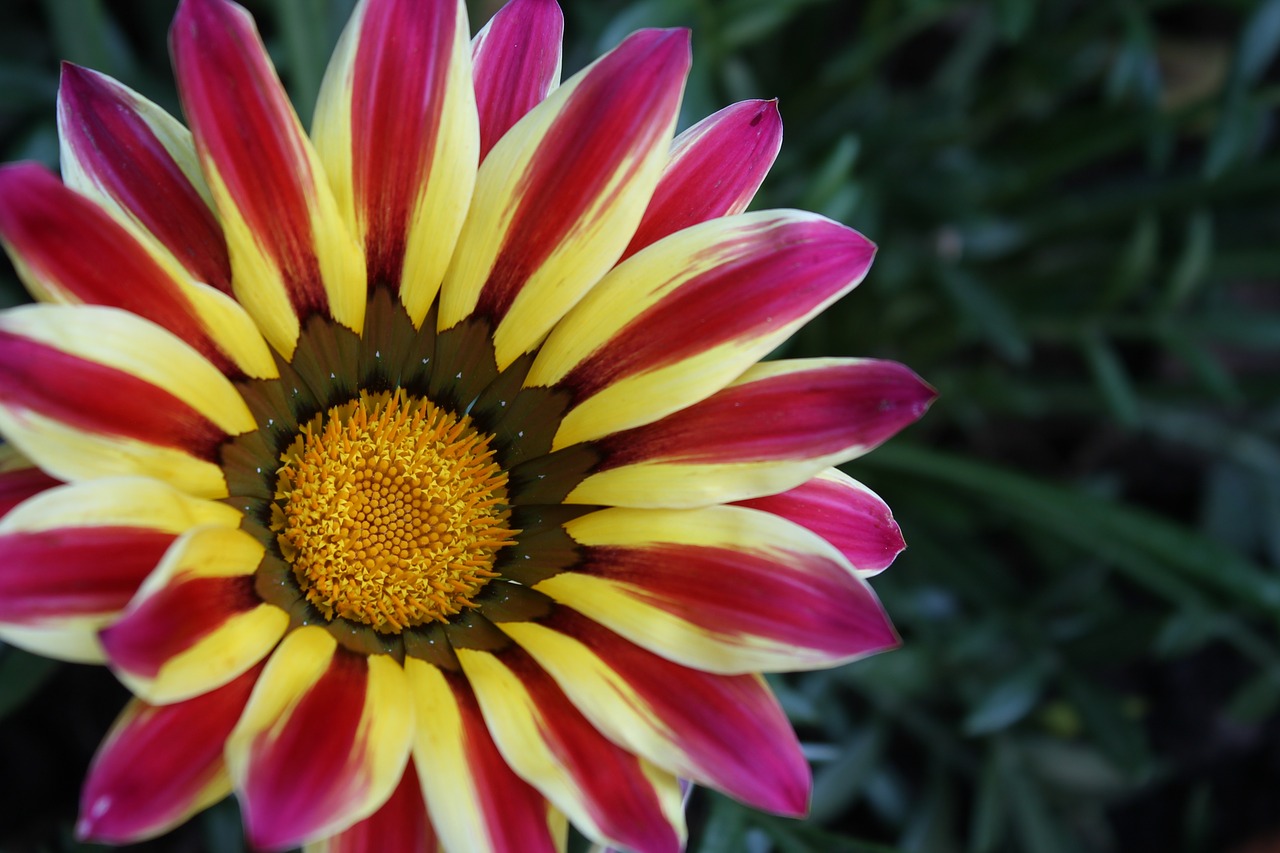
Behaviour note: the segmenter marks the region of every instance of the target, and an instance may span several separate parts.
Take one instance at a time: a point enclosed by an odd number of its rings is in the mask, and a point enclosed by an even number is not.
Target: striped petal
[[[61,481],[47,475],[32,462],[10,445],[0,443],[0,518],[6,515],[15,507],[24,501],[48,489],[61,484]]]
[[[317,158],[277,78],[251,17],[242,7],[227,0],[181,0],[171,31],[171,49],[180,95],[228,245],[235,295],[257,322],[267,340],[284,356],[291,359],[303,320],[319,313],[358,332],[362,327],[366,296],[365,271],[360,252],[345,225]]]
[[[316,146],[349,227],[364,247],[369,287],[386,286],[397,292],[415,325],[420,325],[436,296],[464,218],[475,180],[479,141],[471,68],[467,16],[462,0],[386,0],[380,3],[364,0],[355,11],[330,64],[318,103],[314,132]]]
[[[677,778],[656,768],[607,740],[575,708],[550,676],[521,649],[512,647],[501,654],[459,648],[456,654],[477,696],[491,734],[509,765],[557,806],[582,833],[602,844],[642,851],[681,851],[685,835],[681,792]]]
[[[136,227],[112,217],[104,208],[64,185],[37,164],[22,163],[0,169],[0,237],[29,290],[44,302],[103,305],[125,309],[174,333],[229,377],[275,378],[277,372],[269,351],[251,318],[227,295],[196,281],[165,252],[150,246]]]
[[[556,448],[646,423],[703,399],[730,382],[820,311],[860,282],[870,265],[875,248],[858,233],[814,214],[792,211],[769,211],[718,220],[683,230],[616,268],[554,329],[529,372],[525,386],[555,385],[571,394],[572,404],[553,441]]]
[[[0,520],[0,638],[48,656],[84,662],[101,662],[105,659],[96,632],[123,609],[180,534],[196,525],[209,524],[232,528],[239,524],[240,514],[229,506],[190,497],[157,481],[138,478],[116,478],[48,489],[26,501]]]
[[[603,624],[637,644],[678,663],[721,674],[827,668],[896,646],[899,641],[873,592],[832,546],[811,532],[775,516],[738,507],[715,506],[692,510],[607,509],[569,521],[564,527],[583,553],[580,565],[540,582],[535,588]]]
[[[414,761],[432,820],[444,850],[472,853],[550,853],[563,849],[560,823],[539,792],[515,775],[495,747],[475,696],[463,675],[447,672],[411,656],[404,662],[416,712]]]
[[[237,529],[200,526],[178,539],[142,586],[122,617],[100,633],[101,641],[114,672],[137,695],[151,703],[164,704],[189,699],[230,682],[263,659],[288,627],[286,612],[263,602],[255,592],[253,576],[265,549],[253,537]]]
[[[58,123],[62,176],[67,185],[93,198],[117,217],[135,225],[148,235],[194,278],[229,294],[231,290],[231,270],[224,237],[211,207],[212,201],[201,173],[189,130],[160,107],[108,76],[70,63],[63,63],[58,96]]]
[[[768,362],[755,365],[724,390],[661,421],[610,435],[594,445],[602,458],[590,474],[570,492],[566,502],[623,506],[678,507],[700,506],[767,495],[798,486],[827,467],[865,453],[922,416],[936,393],[909,369],[894,362],[866,359],[814,359]]]
[[[750,100],[730,105],[689,128],[674,140],[668,162],[643,218],[622,259],[681,229],[715,218],[738,214],[746,209],[765,178],[781,147],[782,125],[776,101]]]
[[[149,475],[202,498],[226,496],[226,482],[218,465],[220,448],[228,437],[255,429],[256,423],[236,389],[208,360],[169,332],[128,312],[106,307],[31,305],[11,309],[0,316],[0,360],[7,368],[0,375],[0,432],[50,474],[68,480],[124,474]]]
[[[816,533],[836,547],[863,576],[872,576],[887,568],[906,546],[900,530],[887,504],[866,486],[833,468],[794,488],[777,494],[740,502],[741,506],[763,510],[787,519]]]
[[[761,678],[748,675],[719,675],[686,668],[636,646],[568,607],[560,607],[544,621],[502,623],[498,625],[545,668],[589,721],[614,742],[677,775],[714,788],[762,810],[799,817],[806,811],[811,782],[809,770],[785,715]]]
[[[227,761],[244,815],[247,836],[255,847],[281,849],[331,836],[374,814],[389,798],[401,780],[410,751],[413,716],[403,670],[391,657],[358,655],[339,648],[328,631],[315,626],[299,628],[287,635],[270,659],[245,712],[227,744]]]
[[[372,815],[331,837],[305,845],[303,853],[383,853],[390,850],[399,853],[434,853],[440,847],[428,814],[414,767],[407,767],[400,782],[386,803]]]
[[[532,108],[543,101],[559,85],[562,66],[563,15],[556,0],[510,0],[478,33],[472,44],[474,85],[479,114],[480,134],[480,160],[484,159],[499,139]]]
[[[565,83],[515,125],[492,149],[479,171],[474,199],[443,287],[437,328],[445,330],[471,316],[491,324],[498,370],[534,347],[562,315],[615,263],[637,225],[660,174],[689,64],[689,37],[686,31],[652,31],[636,32],[614,50]]]
[[[257,667],[218,689],[181,703],[155,707],[135,698],[126,706],[95,755],[82,792],[76,834],[81,840],[118,845],[134,843],[159,835],[228,795],[232,790],[223,759],[223,746],[246,704],[259,673]]]

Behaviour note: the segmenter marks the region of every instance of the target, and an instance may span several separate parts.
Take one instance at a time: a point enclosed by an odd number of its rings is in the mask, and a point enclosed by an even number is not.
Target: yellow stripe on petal
[[[104,623],[105,619],[76,619],[72,620],[48,622],[37,626],[0,625],[0,640],[40,656],[76,663],[101,664],[107,660],[98,637],[98,630]]]
[[[210,525],[232,529],[238,526],[242,517],[239,511],[223,503],[193,497],[163,483],[144,478],[124,477],[101,479],[55,488],[29,499],[0,520],[0,534],[92,526],[130,526],[179,534],[199,526]]]
[[[329,631],[311,625],[290,632],[270,659],[237,726],[227,743],[227,762],[245,814],[246,830],[252,845],[276,849],[301,845],[337,833],[372,814],[387,801],[404,774],[412,739],[413,713],[404,672],[398,663],[386,655],[359,656],[339,647]]]
[[[90,433],[33,411],[13,412],[0,405],[0,432],[47,471],[64,480],[137,475],[153,477],[190,494],[206,498],[227,497],[227,485],[221,468],[216,464],[195,458],[182,451],[124,437]]]

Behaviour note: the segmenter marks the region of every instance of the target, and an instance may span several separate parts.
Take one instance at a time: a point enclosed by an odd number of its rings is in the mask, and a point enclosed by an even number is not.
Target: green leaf
[[[963,731],[969,735],[984,735],[1005,729],[1022,719],[1037,705],[1043,695],[1049,672],[1043,661],[1037,661],[1020,668],[994,685],[969,712],[962,724]]]

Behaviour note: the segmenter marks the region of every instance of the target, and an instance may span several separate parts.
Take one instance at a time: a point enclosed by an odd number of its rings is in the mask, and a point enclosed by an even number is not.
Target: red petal
[[[215,463],[226,434],[201,413],[168,392],[129,373],[71,355],[55,348],[6,331],[0,331],[0,362],[7,366],[0,374],[0,399],[18,409],[28,409],[93,433],[117,435],[159,446],[183,450],[200,459]]]
[[[480,156],[481,162],[497,141],[532,108],[545,99],[558,80],[561,66],[561,45],[563,33],[563,15],[556,0],[511,0],[497,13],[477,36],[473,48],[473,73],[480,120],[481,143]]]
[[[834,363],[818,362],[814,368],[788,371],[732,385],[705,400],[654,423],[608,436],[598,443],[607,456],[598,470],[655,459],[684,463],[727,463],[816,458],[854,447],[866,449],[879,444],[921,416],[936,393],[907,368],[894,362],[867,359]]]
[[[373,815],[330,839],[324,853],[387,853],[392,850],[407,853],[434,853],[438,847],[438,841],[428,816],[415,768],[410,764],[391,798]]]
[[[106,526],[86,526],[73,529],[63,528],[39,531],[22,531],[0,535],[0,621],[19,624],[70,615],[108,613],[123,609],[148,574],[154,569],[177,535],[171,533],[138,528]]]
[[[160,833],[187,816],[223,769],[223,745],[242,712],[261,669],[260,665],[220,688],[193,699],[171,705],[151,706],[136,700],[96,753],[83,790],[76,832],[81,839],[110,844],[129,844]]]
[[[692,225],[718,217],[739,213],[745,209],[763,181],[781,146],[782,126],[776,101],[753,100],[731,105],[702,121],[678,137],[673,145],[671,160],[666,168],[633,238],[620,261],[662,238]]]
[[[63,140],[90,171],[97,185],[130,213],[178,258],[196,279],[229,293],[231,274],[226,245],[221,229],[211,210],[149,126],[136,111],[122,88],[98,73],[64,61],[59,90],[60,130]],[[109,264],[102,264],[104,272],[115,269]],[[87,258],[101,257],[87,251]]]

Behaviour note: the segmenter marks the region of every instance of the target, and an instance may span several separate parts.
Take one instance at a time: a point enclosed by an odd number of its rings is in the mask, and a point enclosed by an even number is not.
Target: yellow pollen
[[[391,634],[435,620],[443,622],[475,604],[471,600],[496,573],[493,569],[495,554],[516,535],[507,525],[506,474],[494,461],[488,437],[476,431],[467,416],[460,417],[398,390],[394,393],[361,394],[360,398],[314,418],[282,455],[270,525],[307,599],[329,619],[340,616]]]

